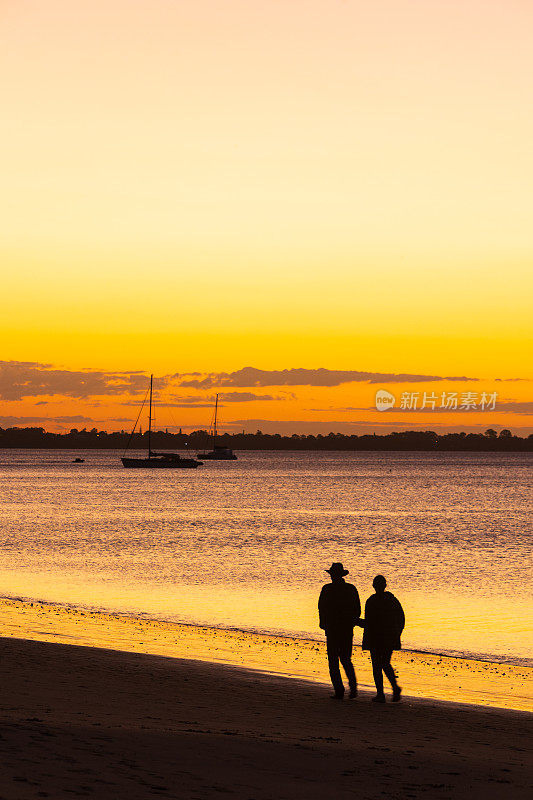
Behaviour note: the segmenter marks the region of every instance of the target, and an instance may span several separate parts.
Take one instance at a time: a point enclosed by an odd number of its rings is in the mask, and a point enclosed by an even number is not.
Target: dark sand
[[[409,698],[398,704],[374,705],[366,692],[355,701],[330,702],[328,690],[316,683],[267,675],[238,667],[150,655],[9,638],[1,641],[1,751],[0,798],[7,800],[48,797],[59,800],[80,796],[103,798],[218,798],[225,796],[255,800],[334,798],[481,798],[530,798],[533,773],[531,758],[533,714]]]

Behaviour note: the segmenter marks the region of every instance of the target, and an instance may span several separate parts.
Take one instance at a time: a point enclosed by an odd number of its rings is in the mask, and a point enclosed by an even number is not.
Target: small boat
[[[214,413],[211,431],[213,445],[212,446],[212,450],[197,454],[197,457],[206,460],[236,460],[237,458],[231,448],[216,444],[217,432],[218,399],[218,393],[216,396]]]
[[[149,416],[148,439],[148,453],[147,457],[127,457],[125,454],[128,448],[134,433],[144,402],[131,434],[128,444],[121,459],[124,468],[172,469],[181,468],[196,468],[203,463],[195,458],[184,458],[177,453],[157,452],[151,450],[152,397],[153,391],[153,375],[150,375],[150,382]]]
[[[72,463],[84,463],[84,459],[79,457],[76,457],[73,461]]]

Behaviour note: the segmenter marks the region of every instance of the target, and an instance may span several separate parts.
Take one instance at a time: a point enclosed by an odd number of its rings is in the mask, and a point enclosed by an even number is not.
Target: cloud
[[[20,424],[25,425],[39,423],[73,423],[76,422],[91,423],[95,422],[92,418],[81,415],[61,416],[52,417],[38,416],[15,416],[8,415],[4,416],[0,416],[0,425],[6,425],[15,426]]]
[[[413,422],[389,422],[386,418],[368,421],[362,420],[272,420],[255,418],[257,419],[238,419],[224,425],[229,433],[238,432],[244,428],[246,433],[255,433],[258,429],[264,433],[285,435],[300,434],[321,434],[326,436],[330,433],[341,433],[345,435],[351,435],[372,434],[373,432],[386,433],[396,430],[413,430]],[[431,428],[450,428],[449,424],[431,422]],[[479,428],[485,430],[486,426]]]
[[[397,405],[386,412],[389,414],[393,414],[397,412],[403,414],[429,413],[432,414],[468,414],[479,413],[484,415],[495,414],[500,412],[527,415],[533,415],[533,402],[523,401],[505,401],[501,402],[496,400],[494,408],[482,408],[478,398],[476,408],[466,409],[461,407],[461,400],[459,399],[457,409],[451,410],[437,405],[433,410],[430,405],[421,409],[419,400],[419,407],[415,409],[401,408]],[[371,411],[377,411],[374,405],[363,410]],[[344,410],[362,410],[364,409],[341,409]]]
[[[397,420],[390,422],[387,414],[382,414],[383,419],[367,421],[363,420],[324,420],[320,421],[294,420],[238,419],[223,426],[230,433],[237,433],[243,429],[249,434],[260,430],[265,434],[298,435],[321,434],[326,436],[330,433],[341,433],[345,435],[370,435],[374,432],[381,435],[393,432],[420,431],[432,430],[440,434],[465,432],[470,433],[483,433],[489,426],[499,430],[506,426],[499,424],[490,424],[484,421],[476,424],[464,425],[461,421],[454,424],[440,421],[436,418],[431,420],[424,420],[424,428],[406,416],[405,423]],[[527,436],[533,429],[529,426],[519,427],[513,425],[513,431],[518,435]]]
[[[250,419],[237,419],[225,423],[224,428],[231,432],[233,427],[239,431],[245,429],[246,433],[254,433],[258,428],[264,433],[274,434],[278,433],[282,435],[303,434],[316,434],[320,433],[326,435],[331,432],[337,432],[352,433],[352,426],[357,425],[375,427],[374,423],[345,420],[272,420],[256,418]],[[382,423],[378,420],[377,427]]]
[[[288,392],[281,396],[265,395],[257,394],[250,392],[229,392],[227,393],[222,393],[218,396],[225,402],[242,402],[265,401],[284,401],[288,399],[295,399],[295,394]]]
[[[506,401],[502,402],[497,402],[496,405],[495,411],[506,411],[517,414],[529,415],[533,415],[533,402],[529,401]]]
[[[213,402],[200,402],[197,397],[195,402],[191,401],[177,402],[164,402],[158,403],[157,408],[206,408],[213,409]],[[132,402],[128,405],[134,405]]]
[[[384,383],[402,383],[440,381],[476,381],[480,379],[463,376],[444,376],[403,373],[379,373],[348,370],[311,369],[295,368],[270,371],[249,367],[232,372],[208,373],[202,376],[192,373],[176,374],[171,377],[179,382],[182,387],[205,389],[216,387],[234,387],[239,388],[277,386],[303,386],[332,387],[351,382]]]
[[[212,408],[216,398],[203,398],[197,395],[177,396],[172,396],[167,400],[160,396],[159,393],[154,393],[154,404],[158,409],[167,408]],[[130,400],[119,403],[118,405],[139,408],[139,400]]]
[[[22,416],[6,415],[0,417],[0,427],[9,427],[26,426],[39,424],[39,427],[45,427],[50,424],[62,424],[83,423],[84,425],[101,426],[105,430],[106,425],[110,422],[132,423],[131,418],[111,418],[103,420],[99,420],[81,415],[55,416]]]
[[[97,395],[137,394],[147,388],[147,376],[138,372],[107,372],[92,370],[77,371],[58,369],[49,364],[33,362],[0,361],[0,398],[9,401],[15,401],[26,397],[59,395],[82,399]],[[159,386],[166,378],[158,380]]]
[[[516,401],[498,402],[497,400],[494,409],[485,407],[483,410],[478,402],[476,408],[467,409],[461,408],[461,404],[458,400],[458,408],[453,410],[437,405],[433,410],[430,405],[422,409],[419,398],[419,404],[417,408],[401,408],[398,403],[395,407],[388,409],[386,413],[390,415],[397,413],[408,414],[426,413],[435,415],[440,414],[466,414],[481,413],[485,415],[501,412],[505,412],[526,415],[533,415],[533,402],[522,402]],[[363,407],[339,407],[334,410],[339,413],[348,413],[364,411],[381,413],[383,412],[377,412],[376,405]],[[326,409],[313,408],[308,410],[314,412],[322,412]]]
[[[0,361],[0,400],[15,401],[30,397],[59,396],[81,399],[98,396],[138,395],[146,391],[148,378],[145,373],[138,371],[103,371],[91,369],[77,370],[59,369],[48,363],[9,361]],[[157,393],[172,386],[202,390],[218,387],[234,389],[274,386],[303,386],[332,387],[351,382],[382,383],[409,383],[437,381],[475,381],[479,379],[462,376],[444,376],[403,373],[378,373],[349,370],[309,369],[297,368],[267,371],[251,367],[247,367],[233,372],[203,373],[179,373],[157,377]],[[289,391],[283,396],[230,391],[221,394],[221,400],[225,402],[280,401],[295,397]],[[172,398],[170,402],[179,403],[178,407],[204,407],[215,399],[185,396]]]
[[[223,407],[227,403],[235,403],[259,401],[284,401],[297,397],[291,392],[287,392],[282,395],[267,395],[257,394],[250,392],[230,392],[219,394],[219,407]],[[197,395],[186,395],[184,396],[172,396],[170,402],[168,402],[162,399],[157,401],[157,408],[213,408],[215,401],[215,395],[205,398],[200,397]],[[121,405],[138,405],[132,401],[127,401]]]

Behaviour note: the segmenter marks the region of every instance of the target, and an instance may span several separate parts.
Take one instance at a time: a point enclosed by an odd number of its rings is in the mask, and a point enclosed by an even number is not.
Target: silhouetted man
[[[348,679],[350,690],[349,698],[355,698],[357,694],[357,681],[351,658],[353,642],[353,629],[360,617],[361,609],[359,596],[355,586],[345,582],[344,576],[350,573],[344,568],[342,563],[337,562],[332,564],[330,569],[325,570],[331,576],[331,583],[323,586],[318,603],[320,627],[325,630],[327,645],[327,651],[330,675],[334,690],[333,699],[343,699],[345,691],[339,667],[339,660],[342,665]]]
[[[401,642],[400,637],[405,625],[405,617],[401,604],[393,594],[385,590],[387,583],[383,575],[377,575],[372,582],[376,593],[369,597],[365,605],[365,616],[362,649],[370,651],[374,679],[377,693],[372,702],[385,703],[383,684],[383,672],[391,684],[393,691],[392,702],[399,702],[401,695],[401,688],[398,684],[394,670],[391,664],[391,658],[393,650],[401,649]]]

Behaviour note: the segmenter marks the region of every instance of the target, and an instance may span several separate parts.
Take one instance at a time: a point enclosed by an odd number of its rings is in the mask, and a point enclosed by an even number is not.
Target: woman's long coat
[[[368,599],[365,606],[365,616],[362,649],[367,650],[396,650],[401,649],[401,634],[405,625],[405,616],[401,604],[391,592],[374,593]]]

